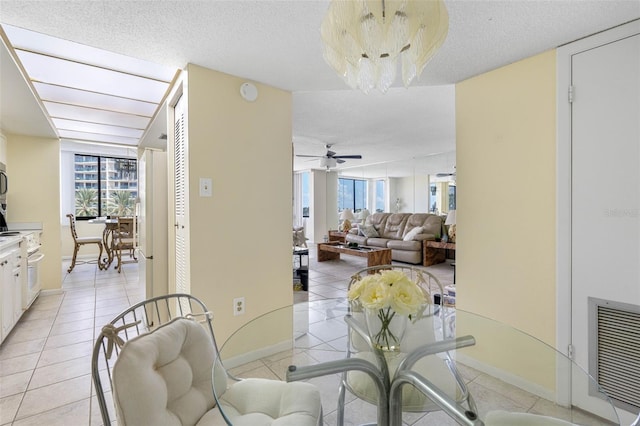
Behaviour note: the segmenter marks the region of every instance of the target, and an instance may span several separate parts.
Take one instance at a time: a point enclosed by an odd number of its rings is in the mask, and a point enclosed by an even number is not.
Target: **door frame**
[[[557,349],[570,357],[569,346],[572,342],[572,274],[572,264],[571,241],[572,237],[571,184],[572,167],[571,106],[569,99],[569,88],[571,84],[571,61],[573,55],[635,35],[640,33],[640,20],[635,20],[611,29],[557,48],[556,81],[556,118],[557,122],[556,131],[556,312],[556,345]],[[563,389],[566,384],[559,383],[559,389]]]

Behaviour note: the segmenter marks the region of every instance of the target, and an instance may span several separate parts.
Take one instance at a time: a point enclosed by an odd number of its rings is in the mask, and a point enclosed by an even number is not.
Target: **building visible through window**
[[[310,210],[310,172],[302,172],[302,203],[303,217],[308,218]]]
[[[342,211],[346,208],[350,209],[354,212],[358,212],[367,207],[367,181],[365,180],[350,179],[344,178],[338,178],[338,211]]]
[[[91,218],[101,216],[133,216],[135,212],[135,206],[138,195],[137,174],[137,160],[126,158],[115,158],[111,157],[75,154],[74,162],[75,215],[79,218]]]
[[[385,180],[377,180],[375,183],[375,212],[385,212]]]

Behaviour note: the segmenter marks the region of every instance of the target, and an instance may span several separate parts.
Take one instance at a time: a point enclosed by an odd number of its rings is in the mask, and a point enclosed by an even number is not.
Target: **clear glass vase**
[[[365,309],[365,316],[366,324],[373,343],[376,347],[384,351],[399,351],[401,341],[406,329],[408,320],[407,316],[398,314],[389,307],[381,309]]]

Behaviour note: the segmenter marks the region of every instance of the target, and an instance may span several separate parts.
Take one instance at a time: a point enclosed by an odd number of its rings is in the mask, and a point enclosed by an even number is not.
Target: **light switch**
[[[200,178],[199,183],[199,193],[201,197],[211,197],[212,195],[212,179],[210,178]]]

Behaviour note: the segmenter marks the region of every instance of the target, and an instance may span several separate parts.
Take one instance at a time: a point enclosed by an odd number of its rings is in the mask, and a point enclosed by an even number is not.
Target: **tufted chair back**
[[[214,357],[213,343],[203,327],[192,319],[176,318],[151,332],[134,338],[126,342],[119,355],[113,369],[113,396],[117,411],[118,423],[122,425],[195,425],[215,404],[212,388],[211,374]]]
[[[145,299],[124,310],[103,327],[95,343],[92,358],[92,377],[103,425],[111,425],[116,418],[119,426],[157,425],[178,426],[259,425],[298,426],[320,426],[323,420],[320,393],[311,383],[287,383],[282,381],[252,378],[237,379],[226,371],[218,351],[212,324],[213,314],[200,300],[189,294],[169,294]]]

